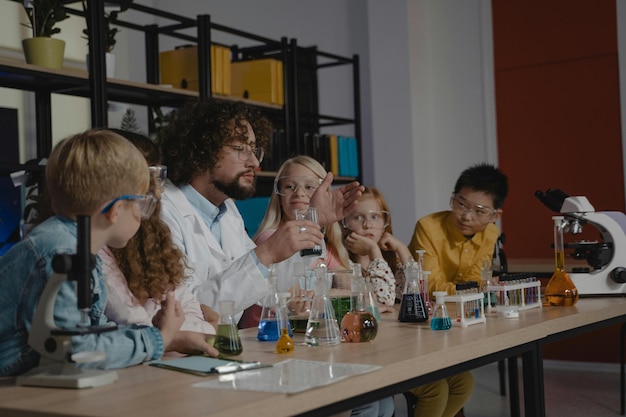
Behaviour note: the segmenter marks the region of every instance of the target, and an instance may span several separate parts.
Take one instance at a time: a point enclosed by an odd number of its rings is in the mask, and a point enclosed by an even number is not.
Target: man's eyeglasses
[[[389,223],[389,212],[385,211],[379,211],[371,210],[360,213],[353,213],[343,219],[342,218],[342,227],[355,231],[366,227],[366,224],[369,228],[376,229],[384,229]]]
[[[142,219],[147,219],[151,217],[156,207],[157,199],[153,194],[149,194],[147,195],[123,195],[116,198],[104,207],[101,211],[103,214],[109,211],[117,201],[126,200],[132,201],[137,204],[140,210],[140,215]]]
[[[497,210],[492,208],[472,203],[461,196],[457,194],[452,194],[450,204],[452,211],[459,215],[464,215],[469,212],[475,220],[485,224],[490,222],[493,217],[497,212]]]
[[[322,182],[322,179],[316,177],[300,176],[284,176],[282,177],[277,177],[274,181],[274,192],[279,195],[284,196],[291,196],[299,189],[310,197],[312,196],[319,187]]]
[[[150,166],[149,168],[151,176],[155,180],[156,184],[160,187],[161,190],[163,190],[166,178],[167,178],[167,166],[163,165],[158,165],[156,166]]]
[[[237,151],[239,159],[242,161],[247,161],[254,155],[260,164],[262,162],[264,155],[264,149],[261,147],[253,147],[248,144],[234,145],[226,144],[223,146],[227,146]]]

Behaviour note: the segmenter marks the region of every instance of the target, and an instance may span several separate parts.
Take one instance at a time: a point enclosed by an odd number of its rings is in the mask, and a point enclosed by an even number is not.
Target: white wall
[[[395,225],[394,232],[406,242],[410,239],[416,219],[431,212],[446,209],[456,179],[461,171],[473,163],[482,162],[496,163],[496,151],[492,60],[490,3],[478,0],[460,2],[451,0],[394,2],[395,7],[374,0],[369,2],[370,58],[372,101],[373,158],[375,170],[374,184],[383,191],[391,206]]]

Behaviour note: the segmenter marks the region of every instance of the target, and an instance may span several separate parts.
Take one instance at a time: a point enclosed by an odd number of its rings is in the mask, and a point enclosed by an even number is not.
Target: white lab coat
[[[227,209],[219,221],[222,242],[221,246],[197,212],[179,188],[167,180],[162,198],[162,218],[171,230],[173,241],[186,255],[188,265],[192,269],[191,276],[186,281],[188,287],[201,303],[208,305],[219,312],[218,300],[235,300],[235,319],[239,320],[244,309],[263,299],[269,292],[267,281],[257,266],[256,259],[251,253],[256,246],[247,234],[242,217],[233,201],[229,199],[225,202]]]

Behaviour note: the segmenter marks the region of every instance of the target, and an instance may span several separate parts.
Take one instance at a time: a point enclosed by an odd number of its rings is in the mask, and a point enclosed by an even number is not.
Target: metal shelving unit
[[[316,131],[323,127],[350,124],[354,125],[354,132],[357,139],[361,138],[359,78],[359,63],[357,55],[347,58],[298,46],[295,39],[282,38],[277,40],[267,38],[212,22],[209,15],[200,15],[193,19],[142,5],[131,3],[129,9],[157,17],[168,23],[141,25],[119,18],[113,20],[111,24],[143,33],[145,40],[146,68],[146,83],[105,78],[105,47],[103,37],[91,35],[89,45],[89,71],[71,70],[54,70],[26,64],[19,61],[0,58],[0,86],[35,92],[36,114],[37,157],[41,159],[49,155],[52,145],[51,94],[56,93],[90,98],[91,114],[91,126],[96,127],[108,127],[108,100],[140,105],[178,107],[191,98],[212,97],[210,50],[214,30],[245,39],[255,45],[243,47],[229,45],[234,60],[273,57],[283,61],[284,103],[282,107],[244,100],[251,104],[262,108],[274,123],[284,130],[290,155],[302,152],[302,133],[304,129]],[[159,87],[159,39],[162,35],[198,44],[198,61],[199,91]],[[317,98],[317,70],[338,65],[352,65],[354,85],[354,118],[335,117],[319,113]],[[104,33],[105,21],[105,0],[90,0],[87,14],[83,11],[80,1],[65,1],[68,13],[86,18],[89,26],[95,33]],[[308,91],[300,91],[302,62],[299,57],[305,51],[314,50],[316,62],[306,70],[313,81],[313,88]],[[242,100],[236,97],[214,96],[226,100]],[[265,182],[273,176],[269,173],[260,177]],[[324,58],[327,62],[317,65],[317,58]],[[339,181],[347,182],[355,178],[338,178]],[[305,107],[302,103],[302,99],[310,101]],[[189,35],[190,29],[196,31],[195,36]],[[10,167],[0,167],[4,173]],[[110,0],[107,5],[116,1]]]

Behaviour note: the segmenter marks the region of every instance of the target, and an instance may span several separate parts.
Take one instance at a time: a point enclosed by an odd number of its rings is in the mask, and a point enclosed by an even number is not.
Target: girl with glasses
[[[114,248],[104,247],[98,254],[103,262],[103,271],[106,277],[106,286],[108,297],[105,313],[108,318],[119,324],[128,324],[132,323],[151,326],[158,321],[161,314],[163,301],[169,292],[173,292],[175,300],[179,303],[185,317],[183,324],[175,337],[178,351],[182,353],[205,353],[213,356],[217,356],[217,351],[207,343],[207,335],[215,333],[218,315],[208,307],[200,305],[193,294],[188,290],[184,282],[186,278],[186,265],[183,253],[172,243],[170,230],[160,217],[162,185],[167,175],[167,168],[160,164],[160,153],[158,147],[148,138],[142,135],[121,130],[114,131],[129,140],[144,154],[150,167],[150,180],[149,191],[153,204],[147,217],[143,217],[138,231],[123,248]]]
[[[362,265],[364,277],[369,277],[378,301],[382,305],[381,312],[386,311],[392,312],[396,298],[401,298],[404,281],[403,265],[412,258],[407,246],[392,234],[391,219],[388,206],[383,196],[376,188],[366,186],[363,194],[358,201],[356,210],[341,221],[344,231],[343,243],[349,253],[350,259],[354,262]]]

